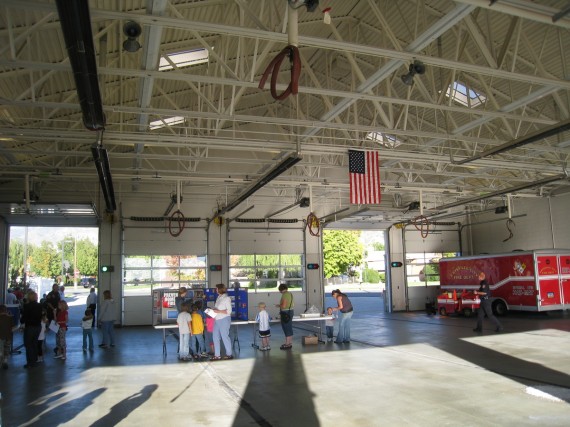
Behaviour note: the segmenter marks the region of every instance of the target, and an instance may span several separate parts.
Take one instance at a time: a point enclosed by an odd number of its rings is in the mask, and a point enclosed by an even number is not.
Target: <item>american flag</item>
[[[372,151],[365,151],[349,150],[349,165],[350,187],[350,204],[380,204],[381,200],[380,181],[378,152]]]

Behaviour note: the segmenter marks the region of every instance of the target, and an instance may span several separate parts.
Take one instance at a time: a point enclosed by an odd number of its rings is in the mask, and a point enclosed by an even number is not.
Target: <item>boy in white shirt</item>
[[[269,315],[266,310],[266,304],[262,302],[258,303],[259,312],[256,318],[256,322],[259,324],[259,328],[258,332],[261,339],[261,346],[259,350],[266,351],[271,349],[269,345],[270,331],[270,319]]]
[[[189,305],[186,303],[181,303],[181,310],[177,318],[177,323],[179,330],[179,360],[189,360],[193,359],[189,356],[189,350],[191,331],[191,316],[189,312]]]

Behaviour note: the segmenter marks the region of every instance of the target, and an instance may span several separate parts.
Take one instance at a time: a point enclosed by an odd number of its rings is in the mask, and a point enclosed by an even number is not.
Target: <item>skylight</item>
[[[171,126],[177,124],[183,123],[185,120],[185,118],[181,116],[175,116],[173,117],[165,118],[150,122],[149,124],[150,130],[153,130],[158,129],[167,126]]]
[[[446,95],[451,98],[455,101],[465,106],[472,108],[476,107],[482,104],[486,101],[486,96],[471,89],[466,86],[462,83],[456,81],[449,86]]]
[[[207,49],[203,48],[202,49],[198,49],[173,53],[162,56],[159,63],[159,71],[164,71],[174,69],[173,63],[179,68],[182,68],[194,65],[208,62],[209,52]]]
[[[380,132],[369,132],[366,137],[368,139],[378,143],[386,147],[391,148],[395,148],[402,144],[402,141],[398,139],[394,136],[385,134]]]

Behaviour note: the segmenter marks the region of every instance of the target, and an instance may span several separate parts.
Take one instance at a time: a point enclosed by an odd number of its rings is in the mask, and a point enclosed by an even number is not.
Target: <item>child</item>
[[[37,362],[44,362],[43,352],[46,334],[49,322],[47,316],[47,314],[44,309],[42,312],[42,317],[40,325],[40,333],[38,337],[38,341],[37,345],[38,351],[38,357]]]
[[[14,320],[12,315],[8,311],[6,305],[2,304],[0,307],[0,362],[3,369],[8,369],[7,361],[11,351],[12,341],[12,334],[14,327]]]
[[[54,316],[57,323],[59,327],[58,331],[56,335],[56,356],[53,358],[59,358],[66,361],[66,336],[68,316],[68,305],[64,300],[60,300],[57,308],[54,312]]]
[[[209,347],[209,354],[213,356],[215,352],[213,340],[213,332],[215,321],[216,320],[212,317],[208,316],[206,318],[206,324],[205,341],[208,343]]]
[[[327,315],[333,317],[332,319],[328,319],[325,321],[327,340],[327,342],[331,342],[333,341],[334,333],[334,328],[336,319],[338,316],[337,312],[333,311],[332,307],[328,307],[327,310]]]
[[[269,322],[270,320],[269,315],[266,310],[266,305],[263,301],[258,304],[259,312],[256,318],[256,322],[259,324],[259,328],[258,332],[261,340],[261,346],[259,350],[266,351],[271,349],[269,345],[269,339],[271,335],[270,330],[270,326]]]
[[[191,329],[192,333],[191,342],[191,350],[195,359],[197,359],[200,357],[204,358],[208,356],[206,352],[203,333],[204,333],[204,325],[202,317],[198,310],[198,305],[194,304],[192,307],[191,322]]]
[[[94,317],[91,309],[89,308],[85,310],[85,315],[82,319],[81,323],[83,334],[83,352],[87,352],[87,339],[89,344],[89,351],[92,352],[93,350],[93,338],[92,331],[93,319]]]
[[[177,318],[177,323],[179,330],[179,360],[189,360],[189,344],[191,333],[192,321],[190,313],[188,312],[189,308],[188,304],[184,302],[181,305],[181,310]]]

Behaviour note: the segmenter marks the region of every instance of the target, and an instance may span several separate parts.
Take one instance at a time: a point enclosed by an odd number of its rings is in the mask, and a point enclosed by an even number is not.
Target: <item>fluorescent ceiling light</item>
[[[486,101],[486,96],[473,90],[469,88],[461,82],[456,81],[450,85],[447,90],[446,95],[451,98],[455,101],[467,107],[474,108],[482,104]]]
[[[402,144],[402,141],[398,139],[394,136],[385,134],[380,132],[369,132],[366,137],[366,138],[386,147],[391,148],[395,148]]]
[[[185,118],[181,116],[175,116],[173,117],[165,118],[150,122],[149,124],[150,130],[153,130],[161,128],[166,126],[170,126],[183,123],[185,120]]]
[[[159,64],[159,71],[165,71],[174,69],[173,63],[178,68],[182,68],[208,62],[209,52],[206,48],[172,53],[161,57]]]

